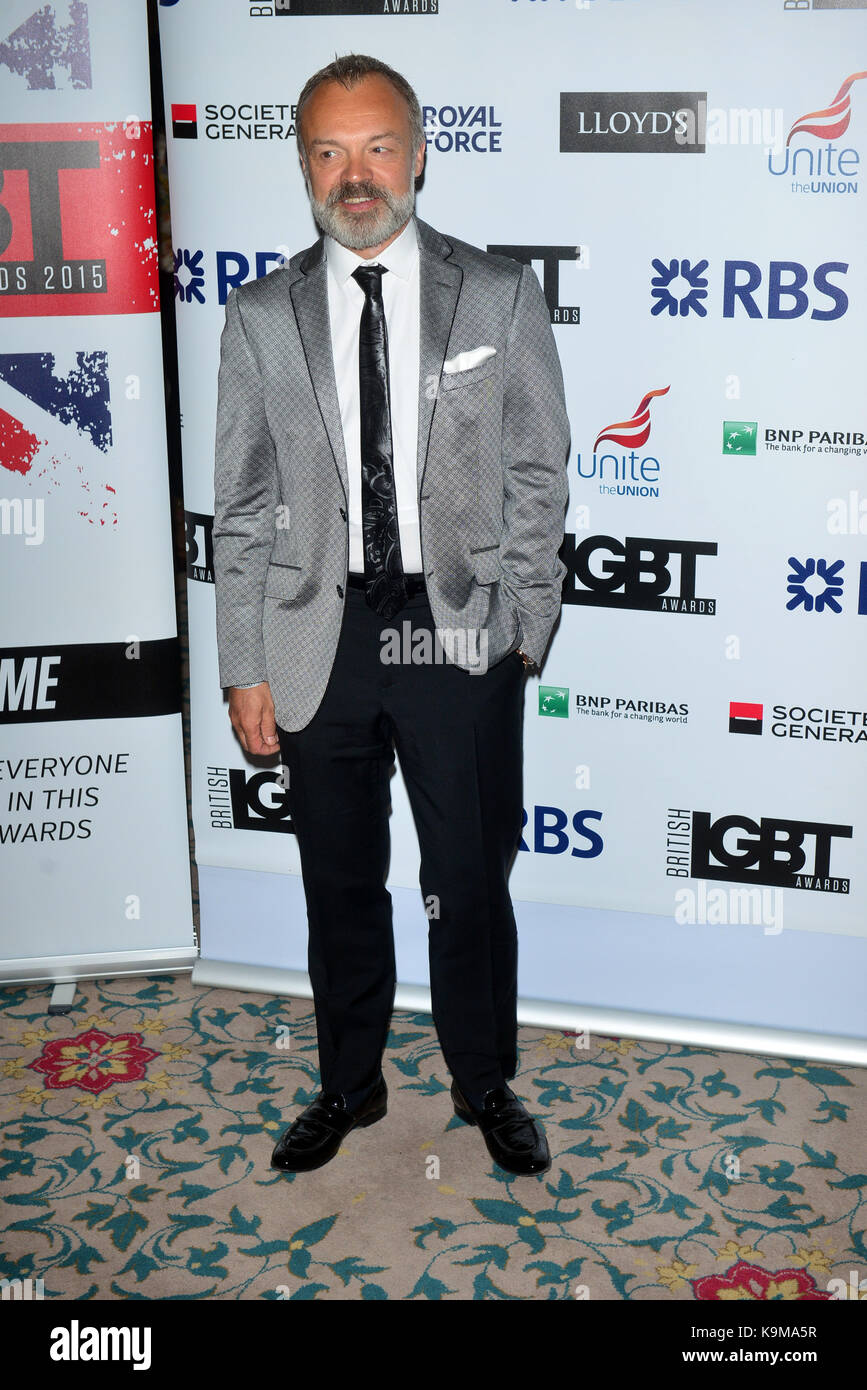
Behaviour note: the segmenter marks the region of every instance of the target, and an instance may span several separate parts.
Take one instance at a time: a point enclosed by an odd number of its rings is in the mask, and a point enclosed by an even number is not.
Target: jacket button
[[[344,596],[344,591],[342,587],[338,584],[336,587],[338,595],[342,599]]]
[[[339,509],[341,517],[345,522],[347,518],[346,514],[343,508]]]

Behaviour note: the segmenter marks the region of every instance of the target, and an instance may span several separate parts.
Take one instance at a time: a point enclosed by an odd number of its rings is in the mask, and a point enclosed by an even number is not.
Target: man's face
[[[301,162],[314,215],[319,226],[339,243],[370,259],[386,247],[400,232],[412,214],[415,200],[414,183],[424,163],[424,145],[413,151],[407,103],[385,77],[373,73],[348,90],[336,82],[325,82],[314,91],[303,109],[302,136],[306,156]]]

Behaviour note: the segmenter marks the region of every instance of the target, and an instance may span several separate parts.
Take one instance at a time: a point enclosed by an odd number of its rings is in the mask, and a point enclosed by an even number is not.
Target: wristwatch
[[[527,669],[535,664],[534,660],[525,652],[520,647],[514,650],[523,659],[524,668]]]

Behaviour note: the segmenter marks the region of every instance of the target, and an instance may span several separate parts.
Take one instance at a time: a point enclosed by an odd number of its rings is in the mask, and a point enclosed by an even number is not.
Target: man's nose
[[[349,182],[356,182],[369,179],[370,173],[366,154],[362,152],[354,154],[350,154],[347,165],[346,172],[346,177]]]

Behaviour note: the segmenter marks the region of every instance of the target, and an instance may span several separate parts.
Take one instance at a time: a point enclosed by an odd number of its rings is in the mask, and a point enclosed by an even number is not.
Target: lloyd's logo
[[[783,151],[768,150],[768,169],[773,176],[791,178],[791,191],[799,193],[830,194],[858,193],[860,155],[857,149],[836,144],[847,132],[851,118],[851,103],[850,90],[855,82],[867,77],[867,71],[859,71],[846,78],[828,107],[808,112],[796,120],[790,131]],[[814,137],[820,144],[805,141],[803,137]]]
[[[706,102],[706,92],[560,92],[560,153],[615,152],[643,153],[705,153],[702,107]]]
[[[651,433],[650,404],[653,398],[667,394],[671,386],[650,390],[641,400],[630,418],[609,424],[597,435],[590,460],[577,454],[577,469],[580,478],[587,480],[598,480],[598,491],[604,495],[655,498],[659,496],[658,480],[661,466],[658,457],[639,453],[647,442]],[[629,450],[629,453],[597,452],[602,441],[608,441]]]

